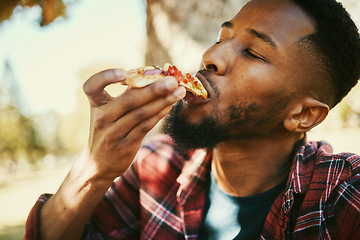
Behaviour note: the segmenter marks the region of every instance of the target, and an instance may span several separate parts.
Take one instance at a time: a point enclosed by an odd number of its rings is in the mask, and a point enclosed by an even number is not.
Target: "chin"
[[[214,111],[209,111],[208,109],[209,105],[208,104],[196,105],[195,106],[189,105],[182,101],[180,101],[174,106],[179,109],[178,110],[178,115],[187,122],[193,124],[200,124],[203,119],[211,116],[211,113],[214,113]]]
[[[189,109],[181,103],[175,105],[166,118],[162,127],[162,132],[167,134],[171,136],[176,144],[181,148],[184,149],[211,148],[215,147],[217,144],[227,138],[228,129],[223,128],[219,123],[218,118],[211,116],[203,116],[202,114],[198,114],[197,111],[193,112],[193,109]]]

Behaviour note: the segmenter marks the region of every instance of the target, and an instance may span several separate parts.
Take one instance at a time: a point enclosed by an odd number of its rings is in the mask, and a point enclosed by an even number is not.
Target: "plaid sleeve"
[[[151,214],[143,212],[144,208],[140,200],[140,188],[144,186],[144,179],[150,183],[154,182],[151,178],[159,175],[164,176],[158,172],[150,174],[147,168],[145,172],[140,171],[144,166],[152,168],[151,166],[156,166],[162,169],[167,169],[166,174],[166,180],[161,182],[163,186],[174,188],[173,184],[181,171],[183,164],[180,160],[172,162],[170,168],[158,166],[161,161],[168,163],[167,160],[173,156],[168,140],[162,140],[160,139],[147,146],[143,146],[139,151],[136,159],[124,174],[120,177],[116,179],[106,193],[102,200],[98,205],[85,227],[83,234],[82,239],[126,239],[128,240],[140,238],[142,224],[141,219],[151,222],[152,218]],[[39,239],[38,225],[39,217],[38,213],[46,199],[40,200],[30,214],[27,227],[26,239]],[[164,230],[170,236],[174,233],[183,235],[181,224],[175,225],[170,220],[168,225],[175,226],[175,231],[165,226]],[[159,181],[155,180],[156,184],[151,184],[150,190],[156,191],[162,200],[163,195],[170,195],[158,185]],[[176,192],[170,196],[174,197],[174,201],[166,204],[176,204]],[[159,198],[155,198],[148,202],[142,203],[148,206]],[[161,234],[164,232],[155,231],[149,228],[148,232]],[[180,217],[175,214],[171,213],[176,218]],[[177,209],[174,205],[174,210],[177,214]],[[166,215],[169,211],[166,208]],[[149,166],[145,163],[151,163]],[[138,176],[142,174],[143,178]]]
[[[137,169],[135,161],[125,173],[125,174],[115,180],[105,195],[103,199],[96,208],[95,212],[88,222],[82,239],[138,239],[140,223],[139,216],[139,194]]]
[[[335,197],[334,214],[336,221],[336,225],[337,229],[340,239],[360,239],[360,174],[356,174],[351,180],[341,183],[335,190]]]
[[[108,239],[109,236],[112,239],[138,239],[139,229],[139,197],[137,185],[137,176],[135,164],[133,164],[122,177],[118,178],[112,185],[96,209],[95,212],[88,222],[83,233],[82,239]],[[23,240],[36,240],[40,239],[40,234],[39,230],[40,224],[40,211],[45,202],[53,195],[51,194],[42,194],[39,198],[30,212],[26,224]]]
[[[39,197],[39,198],[31,210],[28,216],[25,226],[25,233],[23,237],[23,240],[35,240],[40,239],[40,234],[39,230],[40,218],[39,214],[41,209],[44,204],[52,195],[53,194],[44,194]]]

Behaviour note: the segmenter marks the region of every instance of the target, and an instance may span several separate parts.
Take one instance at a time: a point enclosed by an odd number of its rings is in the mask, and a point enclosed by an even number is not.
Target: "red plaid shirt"
[[[160,136],[153,141],[145,145],[139,152],[136,159],[127,172],[115,181],[89,221],[83,236],[84,239],[196,239],[202,221],[208,188],[211,153],[199,150],[190,153],[190,160],[186,161],[174,151],[171,139],[164,136]],[[309,143],[300,147],[295,156],[286,189],[275,200],[267,217],[262,234],[261,239],[360,239],[360,156],[346,153],[335,155],[330,154],[331,148],[323,142],[318,143]],[[52,195],[42,195],[30,213],[26,226],[25,239],[38,239],[38,213],[42,205]]]

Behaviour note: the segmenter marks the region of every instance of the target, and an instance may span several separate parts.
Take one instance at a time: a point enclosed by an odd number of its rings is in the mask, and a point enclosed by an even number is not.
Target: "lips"
[[[196,76],[201,82],[204,87],[208,93],[208,98],[206,99],[200,96],[196,96],[193,94],[189,92],[186,93],[186,95],[183,99],[184,103],[189,106],[194,106],[204,104],[211,100],[211,96],[209,91],[210,87],[207,80],[206,79],[200,72],[197,72]]]
[[[202,104],[206,102],[207,101],[202,98],[204,97],[199,96],[195,96],[195,95],[189,92],[187,92],[185,98],[184,96],[183,100],[186,105],[193,106]]]
[[[201,72],[206,70],[201,70],[197,72],[196,75],[196,76],[201,82],[208,94],[208,98],[211,98],[211,88],[209,82],[206,78]]]

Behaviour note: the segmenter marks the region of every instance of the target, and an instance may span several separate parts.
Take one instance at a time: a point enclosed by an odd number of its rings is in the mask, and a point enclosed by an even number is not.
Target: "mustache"
[[[200,71],[199,69],[199,73],[203,75],[206,80],[209,84],[212,89],[216,95],[218,98],[220,94],[220,93],[219,89],[215,83],[212,79],[213,73],[205,69],[201,69]]]

